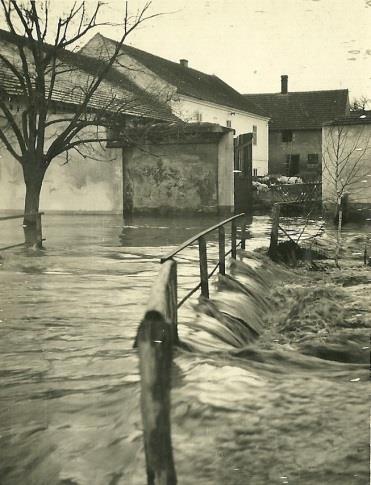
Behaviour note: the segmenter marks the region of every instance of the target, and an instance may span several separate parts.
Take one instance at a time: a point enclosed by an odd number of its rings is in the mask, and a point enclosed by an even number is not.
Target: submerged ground
[[[240,254],[243,263],[260,275],[262,281],[256,281],[239,266],[231,270],[235,277],[249,287],[254,303],[253,307],[236,292],[227,292],[228,313],[248,315],[252,324],[261,325],[264,331],[256,341],[243,345],[242,332],[222,324],[193,301],[180,312],[180,337],[196,344],[193,352],[177,351],[174,366],[172,401],[173,442],[179,484],[261,485],[286,483],[309,485],[367,484],[369,480],[369,424],[368,379],[371,296],[370,285],[370,268],[363,266],[363,243],[366,227],[350,227],[346,232],[345,250],[340,271],[331,262],[321,261],[316,268],[285,268],[269,261],[260,254]],[[139,389],[136,351],[132,350],[132,343],[154,277],[158,270],[158,256],[214,222],[210,219],[168,220],[140,219],[122,231],[121,218],[104,216],[45,216],[46,252],[18,250],[2,254],[0,277],[0,343],[1,365],[0,422],[0,484],[87,484],[145,484],[145,476],[139,405]],[[183,289],[192,287],[197,278],[197,248],[191,248],[179,260],[180,283]],[[267,243],[269,218],[254,217],[248,249],[252,250]],[[2,242],[16,242],[17,230],[10,224]],[[224,299],[225,288],[214,288],[212,300]],[[211,260],[216,253],[216,243],[211,241]]]

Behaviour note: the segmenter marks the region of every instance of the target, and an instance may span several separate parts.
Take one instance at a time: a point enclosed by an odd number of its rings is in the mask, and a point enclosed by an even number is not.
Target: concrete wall
[[[41,193],[41,210],[66,211],[99,211],[122,212],[122,173],[121,150],[101,148],[91,145],[80,147],[86,158],[72,150],[69,154],[69,160],[67,164],[65,154],[54,159],[46,173]],[[0,142],[0,210],[23,210],[25,191],[22,168]],[[51,115],[49,119],[60,116],[61,114]],[[53,139],[51,132],[47,144]]]
[[[124,154],[126,166],[125,175],[128,179],[124,183],[125,187],[129,187],[129,191],[123,196],[132,198],[128,205],[133,207],[133,213],[157,211],[166,213],[178,211],[191,212],[217,212],[220,205],[222,210],[233,208],[233,182],[231,178],[233,174],[233,157],[229,148],[233,146],[233,136],[230,132],[223,136],[221,143],[195,143],[146,145],[139,149],[124,150]],[[223,180],[218,189],[218,182],[219,174],[224,174]],[[220,159],[220,173],[217,167]]]
[[[349,195],[350,210],[359,211],[361,216],[364,209],[371,209],[371,123],[367,124],[332,126],[327,126],[323,128],[323,172],[322,176],[323,184],[323,200],[326,207],[331,209],[336,203],[336,179],[338,184],[338,188]],[[336,177],[336,164],[342,172],[340,176]],[[341,155],[336,157],[336,152]]]
[[[184,120],[193,122],[198,121],[216,123],[222,126],[227,126],[227,121],[230,121],[230,125],[235,131],[236,135],[247,133],[252,133],[254,124],[257,128],[257,144],[253,146],[253,168],[258,170],[258,175],[266,175],[268,172],[268,120],[253,114],[249,114],[235,109],[218,105],[200,100],[197,100],[180,95],[178,99],[171,100],[174,113]]]
[[[293,131],[293,138],[292,142],[282,142],[282,136],[281,131],[276,131],[270,130],[269,135],[269,174],[276,174],[287,175],[287,155],[300,155],[299,174],[305,178],[318,178],[321,174],[321,152],[322,154],[321,130],[301,130]],[[318,154],[318,162],[316,165],[308,164],[308,154]]]

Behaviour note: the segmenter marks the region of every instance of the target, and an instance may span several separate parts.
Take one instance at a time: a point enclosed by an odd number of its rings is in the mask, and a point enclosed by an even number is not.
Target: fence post
[[[223,275],[225,275],[225,230],[224,226],[220,226],[218,230],[219,234],[219,273]]]
[[[40,213],[38,213],[36,217],[36,245],[38,248],[42,248],[42,218],[41,220],[42,214]]]
[[[237,251],[237,245],[236,241],[237,231],[236,222],[234,219],[231,223],[231,257],[234,259],[236,259]]]
[[[148,311],[140,325],[137,338],[139,354],[139,364],[141,379],[141,408],[143,427],[145,455],[146,459],[147,485],[176,485],[177,481],[172,451],[171,435],[170,412],[171,367],[172,359],[172,337],[171,328],[166,322],[163,315],[156,311]]]
[[[272,222],[270,239],[270,243],[269,252],[275,251],[276,248],[278,243],[279,217],[280,219],[280,204],[276,202],[273,206],[272,211]]]
[[[144,318],[140,324],[134,346],[138,347],[141,382],[141,407],[147,476],[147,485],[176,485],[177,481],[172,451],[171,434],[170,408],[171,371],[173,347],[178,343],[177,322],[177,264],[174,260],[170,259],[163,262],[160,268],[160,273],[152,288],[149,300]]]
[[[209,298],[208,272],[207,263],[207,258],[206,241],[204,237],[200,236],[198,240],[199,246],[199,259],[200,269],[201,291],[201,295],[205,297],[205,298]]]
[[[246,246],[246,223],[244,219],[243,217],[243,219],[241,229],[241,249],[244,250],[245,250]]]

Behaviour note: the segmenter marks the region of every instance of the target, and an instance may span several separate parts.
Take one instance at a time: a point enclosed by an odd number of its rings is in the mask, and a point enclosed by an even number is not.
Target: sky
[[[371,0],[153,0],[148,13],[165,13],[148,21],[130,35],[126,43],[176,62],[183,58],[188,59],[189,66],[210,74],[215,74],[242,93],[275,92],[280,91],[280,75],[286,73],[289,77],[289,90],[298,91],[349,88],[351,98],[365,96],[371,99]],[[107,0],[101,11],[103,20],[109,22],[119,22],[123,19],[124,0]],[[53,16],[72,5],[72,0],[50,0]],[[116,39],[120,39],[121,27],[105,26],[99,29],[102,34]],[[145,4],[145,0],[129,0],[129,10],[134,13]],[[96,4],[96,0],[87,0],[90,9]]]

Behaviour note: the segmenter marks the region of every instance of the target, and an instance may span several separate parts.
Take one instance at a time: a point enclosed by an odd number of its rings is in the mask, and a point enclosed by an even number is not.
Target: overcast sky
[[[351,98],[365,95],[371,98],[371,0],[153,0],[150,12],[173,12],[149,21],[129,37],[128,43],[142,49],[177,62],[181,58],[187,58],[191,67],[218,76],[242,93],[265,92],[277,92],[280,88],[280,74],[289,75],[289,91],[349,88]],[[106,21],[121,21],[123,14],[124,0],[107,0],[102,13]],[[51,10],[57,11],[72,4],[73,0],[51,0]],[[115,39],[120,38],[120,28],[103,27],[100,32]],[[145,4],[145,0],[129,0],[129,6],[132,12]],[[96,0],[87,0],[90,7],[96,4]]]
[[[288,74],[290,91],[349,88],[351,97],[365,95],[371,98],[371,0],[153,0],[152,12],[174,12],[151,21],[130,36],[128,43],[145,50],[175,61],[184,58],[188,59],[190,66],[208,73],[217,75],[241,92],[277,92],[280,88],[280,74]],[[106,15],[110,16],[122,8],[122,0],[111,0]],[[144,4],[139,0],[129,0],[132,9]],[[119,33],[112,29],[105,29],[106,34],[118,37]]]

